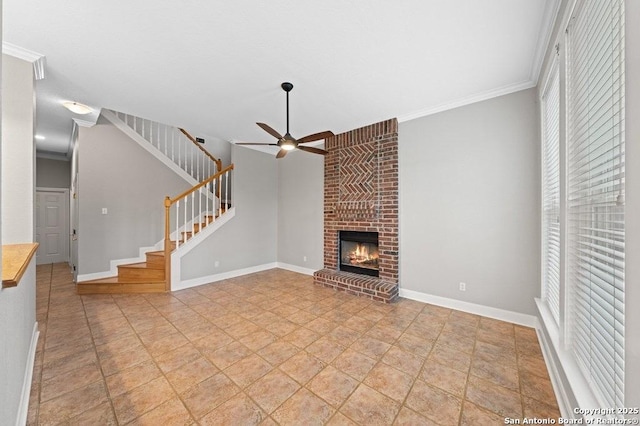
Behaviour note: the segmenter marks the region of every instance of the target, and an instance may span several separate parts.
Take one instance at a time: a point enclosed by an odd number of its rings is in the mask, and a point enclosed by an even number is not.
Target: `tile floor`
[[[534,329],[404,299],[389,306],[315,286],[309,276],[276,269],[169,294],[77,296],[65,263],[37,267],[37,318],[40,328],[28,421],[32,425],[191,425],[308,425],[319,424],[342,425],[502,425],[505,417],[559,417],[558,409]]]

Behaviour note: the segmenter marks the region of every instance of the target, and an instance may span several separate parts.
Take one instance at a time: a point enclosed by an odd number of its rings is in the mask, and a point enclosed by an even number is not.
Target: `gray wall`
[[[285,158],[278,160],[278,262],[314,270],[323,269],[323,223],[324,165],[324,156],[297,151],[288,154]]]
[[[78,189],[79,203],[78,226],[78,274],[85,274],[109,271],[110,260],[137,257],[139,247],[150,246],[164,238],[164,199],[166,195],[175,196],[191,186],[106,120],[100,118],[96,126],[89,128],[80,127],[78,139]],[[108,208],[108,215],[101,214],[102,208]]]
[[[400,284],[402,288],[429,294],[527,314],[535,314],[534,297],[539,296],[539,174],[538,167],[539,145],[535,88],[500,97],[403,123],[399,125],[400,267]],[[466,282],[466,292],[459,291],[459,282]]]
[[[217,231],[210,237],[188,253],[181,260],[181,280],[186,280],[203,277],[274,262],[276,261],[277,234],[278,186],[277,164],[274,156],[246,148],[234,146],[232,150],[232,161],[235,167],[233,174],[233,203],[236,208],[235,217]],[[215,261],[219,261],[219,266],[215,267]]]
[[[33,195],[34,191],[33,168],[34,161],[33,134],[34,95],[33,68],[31,63],[6,55],[2,55],[2,166],[1,180],[2,184],[2,244],[33,242]],[[27,368],[33,368],[28,364],[32,337],[36,320],[35,289],[35,259],[33,259],[17,287],[0,289],[0,424],[19,424],[18,417]],[[26,408],[27,401],[23,401],[23,408]]]
[[[34,85],[33,64],[15,57],[3,54],[2,87],[2,180],[2,244],[34,242],[34,216],[35,152],[33,139],[34,117]]]
[[[36,158],[36,187],[59,188],[70,188],[71,178],[71,161],[58,160],[43,158]]]

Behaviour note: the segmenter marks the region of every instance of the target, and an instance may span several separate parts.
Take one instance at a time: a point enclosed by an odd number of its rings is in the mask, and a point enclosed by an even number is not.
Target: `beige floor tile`
[[[255,401],[259,404],[261,408],[270,414],[301,387],[299,384],[280,370],[274,370],[260,379],[246,389],[246,393]]]
[[[315,394],[336,408],[340,406],[345,400],[355,389],[359,382],[351,377],[331,366],[328,366],[317,374],[305,387],[310,390]]]
[[[41,383],[41,401],[44,402],[80,388],[83,388],[95,382],[102,382],[103,378],[99,368],[95,363],[91,363],[80,366],[76,369],[63,373]]]
[[[259,329],[239,339],[239,341],[253,351],[256,351],[272,343],[277,340],[276,336],[268,332],[269,331]]]
[[[312,378],[324,368],[326,364],[308,353],[304,351],[300,351],[279,366],[280,369],[286,373],[300,384],[303,385],[307,383]]]
[[[296,392],[293,396],[286,400],[271,416],[276,421],[281,425],[286,426],[308,425],[308,426],[325,424],[335,410],[324,401],[311,393],[307,389],[303,388]]]
[[[224,373],[241,388],[245,388],[271,371],[274,367],[262,358],[256,354],[253,354],[237,362],[224,370]]]
[[[131,391],[113,398],[113,406],[119,423],[124,424],[140,416],[170,399],[176,396],[170,385],[164,377],[160,377],[149,382],[143,386],[139,386]]]
[[[361,383],[340,409],[340,412],[358,424],[367,425],[391,425],[400,409],[401,405],[389,398]]]
[[[330,363],[345,350],[345,347],[339,344],[325,336],[317,340],[306,348],[306,351],[326,363]]]
[[[475,339],[473,338],[463,336],[455,333],[447,332],[442,332],[437,339],[437,343],[445,345],[459,351],[471,354],[473,352],[475,345]]]
[[[398,329],[382,325],[375,325],[366,332],[367,336],[371,337],[389,344],[393,344],[403,333]]]
[[[415,355],[425,358],[431,352],[433,345],[433,340],[412,335],[408,333],[403,333],[394,344],[396,346]]]
[[[217,425],[221,426],[234,425],[239,425],[248,426],[260,424],[266,417],[266,413],[257,406],[248,396],[243,393],[239,393],[219,406],[201,419],[199,423],[204,426],[210,426]]]
[[[132,421],[129,425],[134,426],[155,426],[159,425],[168,426],[186,426],[195,424],[194,420],[178,398],[174,398],[165,402]]]
[[[112,426],[118,425],[111,403],[107,402],[104,402],[99,405],[84,412],[70,419],[68,423],[70,425],[89,425]]]
[[[54,425],[62,423],[71,419],[108,401],[107,392],[104,383],[100,381],[65,394],[40,404],[39,411],[39,425]]]
[[[522,416],[522,406],[521,395],[518,393],[485,380],[470,376],[467,387],[466,396],[467,400],[483,408],[500,415],[507,417],[518,418]]]
[[[280,364],[298,352],[298,348],[292,344],[281,340],[272,343],[261,349],[257,352],[261,357],[273,365],[276,366]]]
[[[193,385],[201,382],[217,373],[219,370],[205,358],[201,357],[195,360],[185,364],[167,373],[166,372],[166,377],[177,393],[181,393]]]
[[[382,341],[365,335],[357,340],[352,344],[350,348],[359,352],[373,359],[379,360],[383,357],[386,352],[390,349],[391,345]]]
[[[236,341],[233,342],[214,351],[206,355],[210,361],[212,361],[216,367],[222,370],[253,353],[249,348]]]
[[[556,399],[550,379],[531,374],[523,371],[520,375],[520,384],[522,393],[528,397],[540,401],[552,401]]]
[[[156,356],[154,358],[157,365],[165,374],[183,365],[193,361],[199,358],[201,354],[195,347],[193,344],[188,344],[179,347],[172,350]]]
[[[326,424],[328,426],[356,426],[357,424],[341,413],[340,412],[336,412]]]
[[[561,416],[559,409],[555,400],[547,400],[547,402],[542,402],[528,397],[523,394],[523,400],[524,416],[530,418],[549,418],[553,419],[558,420]]]
[[[195,418],[198,420],[203,417],[214,409],[240,392],[240,388],[235,385],[226,375],[219,373],[190,388],[180,396],[182,401]]]
[[[404,350],[396,346],[392,346],[385,354],[382,359],[382,362],[409,374],[414,378],[418,376],[424,362],[424,358],[418,356]]]
[[[169,294],[76,296],[68,265],[37,267],[36,305],[42,340],[38,342],[28,417],[28,425],[65,424],[135,425],[250,424],[313,424],[352,425],[357,424],[466,425],[503,424],[504,416],[558,418],[559,410],[534,329],[405,299],[386,305],[314,285],[312,277],[277,269],[269,270]]]
[[[378,363],[369,373],[363,382],[373,389],[401,403],[407,395],[415,379],[410,375],[383,363]]]
[[[405,402],[406,406],[420,414],[438,423],[445,424],[457,424],[460,414],[462,404],[462,400],[447,392],[432,386],[421,380],[416,380]]]
[[[466,426],[489,425],[496,425],[505,423],[505,417],[482,408],[468,401],[465,401],[463,407],[460,425]]]
[[[520,388],[520,383],[518,372],[516,369],[503,365],[477,358],[474,360],[470,370],[470,374],[492,382],[496,384],[518,392]]]
[[[320,336],[319,334],[307,328],[301,327],[282,337],[282,341],[286,341],[301,349],[303,349],[318,339]]]
[[[403,406],[398,414],[397,419],[393,422],[394,426],[436,426],[440,424],[434,421],[427,418],[404,406]],[[478,425],[482,425],[480,422]]]
[[[429,361],[437,362],[441,364],[446,365],[463,372],[467,373],[471,364],[471,355],[456,350],[446,345],[436,344],[428,357]]]
[[[131,391],[137,387],[147,383],[161,376],[161,373],[154,363],[150,361],[147,361],[116,373],[105,378],[105,379],[111,398]]]
[[[436,362],[428,361],[425,364],[419,377],[428,384],[446,391],[461,398],[463,398],[468,375],[460,371],[445,365]]]
[[[349,375],[357,380],[363,380],[376,363],[376,360],[372,359],[361,353],[350,348],[345,351],[333,361],[332,365]]]

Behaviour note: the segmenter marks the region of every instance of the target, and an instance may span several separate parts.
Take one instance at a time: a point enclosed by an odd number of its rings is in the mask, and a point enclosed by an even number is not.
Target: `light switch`
[[[105,215],[109,212],[108,211],[107,208],[102,208],[102,214]]]

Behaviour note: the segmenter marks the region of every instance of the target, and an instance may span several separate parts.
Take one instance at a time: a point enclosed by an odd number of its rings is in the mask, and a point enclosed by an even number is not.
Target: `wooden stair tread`
[[[164,283],[166,280],[142,279],[131,279],[114,276],[115,277],[110,277],[79,282],[78,285],[89,284],[129,284],[152,283]]]
[[[118,268],[122,268],[141,269],[145,269],[149,268],[149,266],[147,262],[139,262],[141,263],[136,263],[128,264],[118,265]]]
[[[165,280],[159,281],[148,280],[139,282],[130,280],[124,280],[118,277],[110,277],[106,278],[79,282],[76,287],[76,294],[115,294],[138,293],[157,293],[166,291],[166,284]]]

